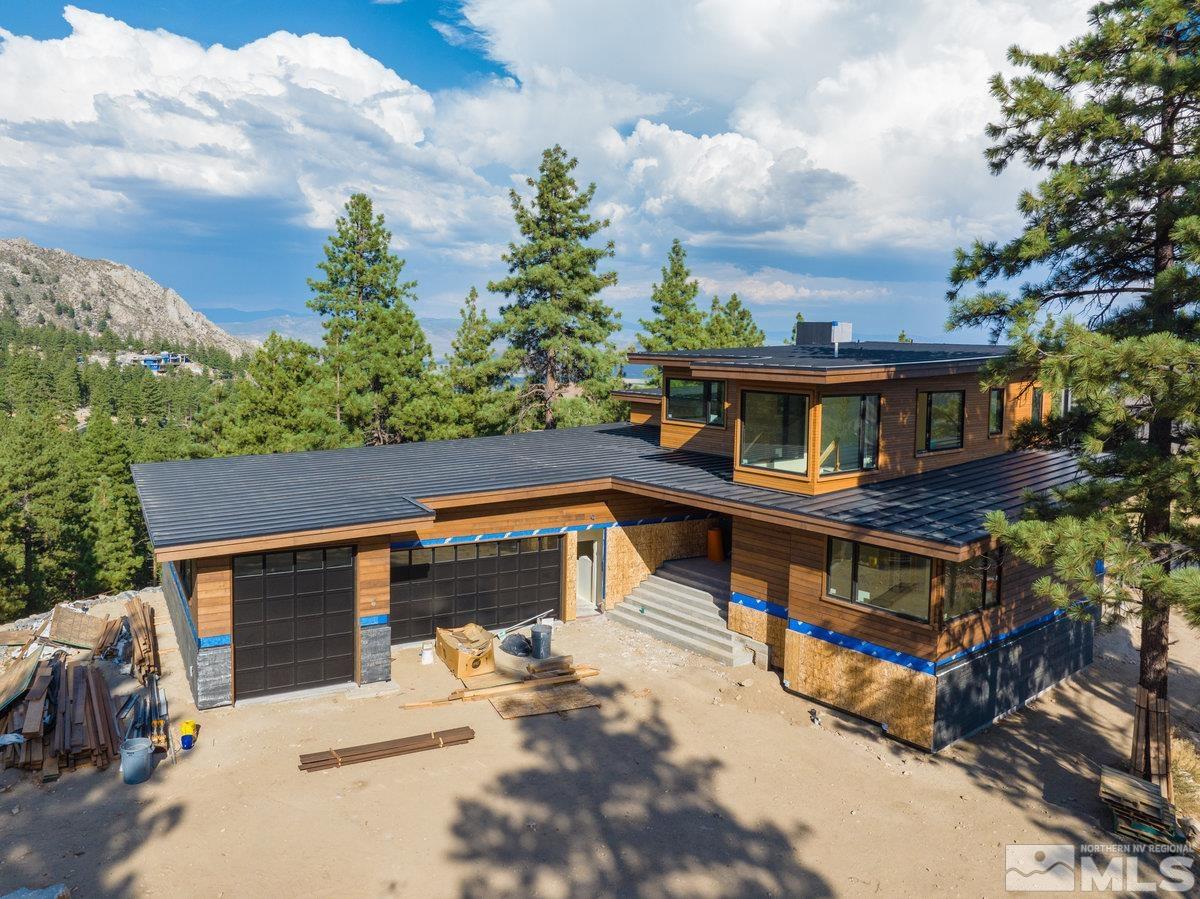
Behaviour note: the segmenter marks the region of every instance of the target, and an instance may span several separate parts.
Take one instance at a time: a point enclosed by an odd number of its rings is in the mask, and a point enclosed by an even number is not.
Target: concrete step
[[[669,562],[654,572],[654,576],[706,592],[727,595],[730,591],[730,582],[728,578],[716,576],[704,571],[699,571],[677,563]]]
[[[727,645],[719,648],[713,645],[709,641],[699,640],[686,633],[682,632],[673,624],[666,624],[641,614],[622,603],[607,613],[614,620],[661,640],[715,660],[732,667],[748,664],[753,661],[753,653],[742,644],[731,639]]]
[[[707,587],[696,586],[665,578],[655,573],[644,579],[639,586],[652,586],[663,592],[669,592],[677,595],[682,599],[687,599],[701,604],[718,603],[727,603],[730,595],[728,589],[722,591]]]
[[[718,615],[698,614],[692,609],[686,606],[680,606],[663,597],[647,594],[640,594],[636,591],[620,605],[627,605],[636,611],[650,613],[659,618],[675,622],[681,627],[696,633],[710,636],[719,641],[725,642],[730,638],[725,617]]]
[[[672,628],[692,639],[718,650],[727,649],[730,643],[729,631],[702,624],[696,624],[664,612],[660,608],[634,603],[622,603],[617,609],[625,609],[621,617],[634,618],[640,621],[651,621],[664,627]]]
[[[720,603],[714,600],[703,600],[699,601],[686,597],[681,597],[677,594],[654,585],[642,584],[625,601],[646,602],[674,610],[680,614],[696,620],[713,622],[723,627],[727,617],[727,603]]]

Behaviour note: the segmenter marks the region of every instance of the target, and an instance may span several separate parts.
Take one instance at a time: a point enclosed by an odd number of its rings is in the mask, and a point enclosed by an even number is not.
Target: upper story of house
[[[960,464],[1008,451],[1013,427],[1041,412],[1045,401],[1038,386],[1027,380],[987,389],[980,387],[980,369],[1009,351],[1004,346],[851,341],[847,325],[814,322],[802,329],[801,343],[791,346],[633,354],[630,361],[662,367],[661,391],[621,391],[619,395],[630,402],[632,422],[659,426],[661,446],[730,457],[733,482],[802,494],[817,495]]]

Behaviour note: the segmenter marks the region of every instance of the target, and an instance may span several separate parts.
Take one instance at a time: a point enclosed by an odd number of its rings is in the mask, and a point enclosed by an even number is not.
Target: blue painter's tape
[[[386,613],[382,615],[360,617],[360,626],[364,627],[389,624],[389,617]]]
[[[200,648],[208,648],[226,646],[231,645],[232,640],[230,634],[201,637],[198,642]]]
[[[710,519],[714,517],[711,513],[688,513],[679,515],[623,521],[601,522],[561,527],[477,534],[419,540],[400,541],[391,543],[391,549],[402,549],[420,547],[432,547],[531,537],[561,535],[566,533],[663,523]]]
[[[934,675],[936,670],[935,665],[932,661],[923,659],[867,641],[852,637],[795,619],[789,619],[788,624],[789,629],[820,640],[923,673]]]
[[[775,617],[788,619],[788,609],[784,606],[736,592],[731,592],[730,601],[743,606],[765,612]]]

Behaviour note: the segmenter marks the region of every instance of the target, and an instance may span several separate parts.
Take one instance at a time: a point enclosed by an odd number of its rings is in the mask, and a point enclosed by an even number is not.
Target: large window
[[[947,621],[982,609],[1000,605],[1001,575],[1003,563],[1003,549],[998,549],[991,553],[985,554],[961,563],[946,562],[946,584],[944,617]]]
[[[770,393],[746,391],[742,395],[742,426],[740,459],[741,465],[806,475],[808,468],[807,427],[808,417],[808,399],[806,395]]]
[[[992,388],[989,393],[988,432],[989,436],[998,436],[1003,432],[1004,422],[1005,388]]]
[[[929,621],[931,564],[929,559],[885,548],[834,538],[829,539],[826,592],[833,597],[883,610],[903,617],[924,621]]]
[[[1036,424],[1041,424],[1044,417],[1044,393],[1042,388],[1038,387],[1032,390],[1031,411],[1031,419]]]
[[[667,416],[669,420],[693,422],[709,425],[723,426],[725,422],[724,402],[725,398],[725,383],[721,381],[693,380],[672,378],[667,380]]]
[[[876,468],[879,437],[879,407],[880,399],[878,395],[854,395],[850,396],[826,396],[821,398],[821,450],[819,470],[822,475]]]
[[[965,391],[946,391],[942,392],[918,392],[917,413],[917,437],[919,450],[929,452],[961,448],[963,444],[963,419]]]

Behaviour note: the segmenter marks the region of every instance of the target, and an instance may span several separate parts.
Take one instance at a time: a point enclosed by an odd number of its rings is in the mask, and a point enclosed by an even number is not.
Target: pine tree
[[[733,292],[728,301],[722,304],[717,296],[712,297],[710,309],[705,322],[706,333],[704,347],[709,348],[757,347],[765,343],[765,334],[756,324],[749,309],[742,304],[737,294]]]
[[[898,335],[897,340],[898,343],[914,343],[913,339],[909,337],[904,329],[901,329]]]
[[[137,500],[128,496],[123,483],[115,482],[107,476],[102,476],[93,486],[88,507],[89,532],[91,553],[95,560],[93,576],[96,586],[103,590],[113,592],[136,586],[137,576],[146,569],[148,563]]]
[[[611,241],[597,248],[586,243],[611,223],[606,219],[594,219],[588,210],[595,193],[594,183],[581,191],[572,174],[578,162],[557,145],[543,152],[538,179],[526,179],[534,194],[528,205],[515,190],[510,192],[511,205],[523,242],[510,244],[504,257],[510,276],[488,285],[490,291],[501,293],[512,301],[501,310],[501,331],[511,347],[505,355],[508,370],[524,377],[517,399],[517,427],[557,427],[556,407],[569,398],[598,407],[607,401],[620,357],[610,339],[619,327],[619,316],[597,296],[604,288],[617,284],[616,271],[598,272],[599,263],[615,254]]]
[[[639,320],[644,330],[637,339],[645,352],[656,352],[704,348],[706,332],[703,312],[695,305],[700,286],[691,276],[687,263],[687,254],[680,241],[675,238],[669,251],[667,264],[661,269],[661,281],[651,287],[651,309],[655,317]],[[647,370],[647,383],[658,384],[661,372],[656,367]]]
[[[307,280],[314,295],[306,304],[322,317],[325,334],[325,360],[330,369],[333,386],[332,400],[335,419],[341,425],[346,401],[344,382],[352,363],[348,358],[346,345],[356,325],[378,306],[389,308],[413,296],[414,282],[401,282],[399,278],[405,263],[390,251],[391,233],[386,227],[383,215],[374,213],[372,201],[364,193],[355,193],[345,205],[345,215],[336,218],[334,234],[329,237],[324,248],[325,260],[318,264],[325,278]]]
[[[789,341],[788,342],[794,345],[799,343],[799,335],[800,325],[804,323],[804,317],[801,312],[797,312],[794,321]]]
[[[1200,424],[1200,347],[1197,343],[1200,288],[1200,194],[1195,185],[1200,166],[1200,35],[1193,5],[1167,0],[1123,0],[1094,7],[1088,32],[1051,54],[1010,50],[1010,60],[1024,72],[1010,79],[995,75],[991,88],[1002,109],[987,157],[995,173],[1020,160],[1046,177],[1018,200],[1025,228],[1008,243],[980,242],[959,252],[952,274],[950,326],[989,326],[994,335],[1007,334],[1015,348],[1007,367],[990,375],[989,384],[1033,370],[1046,390],[1070,387],[1075,407],[1070,414],[1024,430],[1024,442],[1074,446],[1091,483],[1060,491],[1060,505],[1043,504],[1027,521],[1007,522],[999,514],[989,517],[989,529],[1023,558],[1052,572],[1035,584],[1037,591],[1075,614],[1088,614],[1073,601],[1080,597],[1110,616],[1135,603],[1141,622],[1141,655],[1130,769],[1169,787],[1168,632],[1170,607],[1178,604],[1194,623],[1200,623],[1200,572],[1188,566],[1200,546],[1197,429]],[[1031,278],[1017,293],[991,286]]]
[[[453,437],[483,436],[501,433],[511,412],[514,395],[508,385],[503,365],[494,348],[496,329],[485,310],[479,307],[477,290],[472,286],[460,312],[461,321],[452,344],[451,353],[446,361],[446,374],[453,397],[455,411]]]

